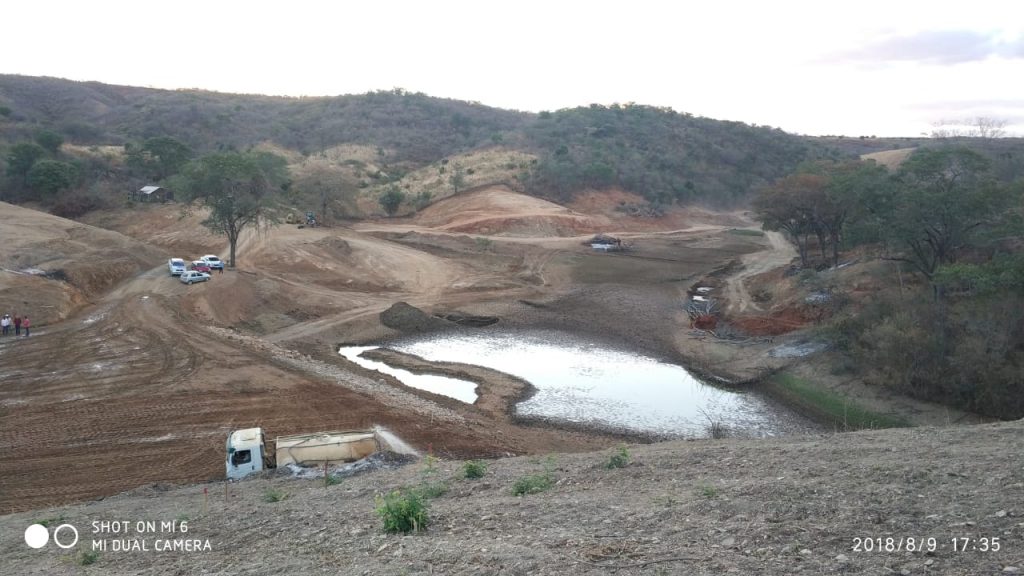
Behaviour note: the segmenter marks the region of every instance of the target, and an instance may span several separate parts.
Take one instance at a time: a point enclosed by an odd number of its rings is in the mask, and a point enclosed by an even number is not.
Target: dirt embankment
[[[320,573],[363,575],[422,574],[596,575],[601,574],[790,574],[823,575],[939,574],[948,575],[1017,574],[1024,568],[1024,474],[1016,457],[1024,422],[991,425],[850,433],[755,440],[706,440],[627,447],[628,461],[623,468],[607,468],[612,451],[492,460],[482,480],[463,479],[461,462],[443,460],[429,467],[423,462],[343,479],[340,484],[277,477],[179,487],[151,485],[103,500],[0,517],[0,550],[6,574],[191,574],[228,572],[237,574]],[[384,534],[373,505],[376,494],[419,486],[425,481],[446,486],[447,492],[429,501],[429,523],[423,532],[410,536]],[[77,548],[31,550],[21,540],[26,526],[45,519],[77,526],[83,537]],[[92,521],[187,521],[188,533],[90,534]],[[512,486],[526,476],[549,477],[552,487],[535,495],[512,496]],[[154,552],[155,539],[197,539],[208,551]],[[126,538],[146,541],[150,551],[112,552],[112,541]],[[91,566],[78,566],[93,540],[107,540],[108,551],[98,551]]]

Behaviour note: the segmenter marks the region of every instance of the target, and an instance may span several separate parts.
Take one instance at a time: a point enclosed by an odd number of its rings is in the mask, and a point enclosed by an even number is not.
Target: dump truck
[[[268,452],[263,429],[258,427],[232,431],[228,436],[226,446],[226,471],[228,479],[239,479],[258,471],[294,464],[300,466],[324,466],[356,461],[382,450],[416,454],[415,452],[383,428],[361,430],[320,432],[277,437],[274,442],[274,450],[272,454]]]

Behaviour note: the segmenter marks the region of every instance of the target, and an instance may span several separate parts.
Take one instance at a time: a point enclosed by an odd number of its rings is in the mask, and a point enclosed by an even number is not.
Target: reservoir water
[[[446,333],[407,338],[387,343],[388,348],[418,356],[430,361],[444,361],[480,365],[526,379],[537,389],[537,394],[515,406],[516,415],[670,436],[697,437],[707,436],[712,422],[726,426],[731,433],[753,436],[768,436],[812,430],[816,428],[810,421],[769,401],[751,390],[721,388],[704,383],[681,366],[561,332],[532,330],[525,331]],[[417,376],[387,366],[389,371],[404,372],[415,378],[394,374],[405,384],[471,402],[476,398],[474,383],[436,376]],[[340,353],[362,364],[369,361],[353,357],[370,347],[344,347]]]

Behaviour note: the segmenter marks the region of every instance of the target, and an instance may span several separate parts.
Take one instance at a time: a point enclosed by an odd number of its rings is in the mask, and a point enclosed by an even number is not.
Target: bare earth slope
[[[0,202],[0,313],[28,315],[39,325],[61,320],[122,281],[158,264],[167,257],[158,249],[118,233],[56,217],[46,213]]]
[[[630,463],[622,469],[605,469],[610,452],[563,454],[549,459],[515,458],[492,461],[485,477],[474,482],[460,478],[460,462],[442,461],[436,466],[431,481],[447,483],[448,492],[430,502],[430,524],[425,532],[412,536],[385,535],[373,510],[375,494],[420,484],[426,469],[422,463],[356,476],[328,488],[320,481],[279,477],[174,488],[156,485],[91,503],[0,517],[0,550],[6,574],[343,574],[347,575],[440,574],[678,574],[865,575],[916,574],[969,575],[1018,573],[1024,566],[1024,473],[1018,456],[1024,421],[995,425],[868,432],[762,440],[704,440],[629,447]],[[149,551],[111,552],[109,541],[124,537],[91,534],[94,520],[188,520],[188,534],[132,533],[128,536],[148,542]],[[74,525],[83,535],[75,550],[30,550],[21,539],[26,526],[45,517]],[[543,473],[546,468],[555,484],[546,492],[520,497],[510,495],[511,485],[525,475]],[[209,552],[155,552],[156,538],[209,540]],[[76,563],[94,540],[108,540],[108,548],[83,570]],[[266,502],[263,497],[271,489],[288,495],[282,502]],[[870,538],[872,551],[853,547]]]

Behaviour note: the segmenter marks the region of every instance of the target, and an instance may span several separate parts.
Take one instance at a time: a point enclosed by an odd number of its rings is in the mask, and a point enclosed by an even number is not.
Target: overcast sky
[[[349,94],[396,87],[505,108],[536,111],[599,103],[632,102],[668,107],[702,116],[774,126],[796,133],[895,136],[915,136],[931,131],[933,123],[985,116],[1008,121],[1008,131],[1024,137],[1024,2],[1010,0],[809,2],[628,0],[619,2],[392,0],[347,1],[177,0],[170,2],[90,0],[31,0],[4,5],[0,49],[0,73],[52,76],[127,85],[300,96]]]

